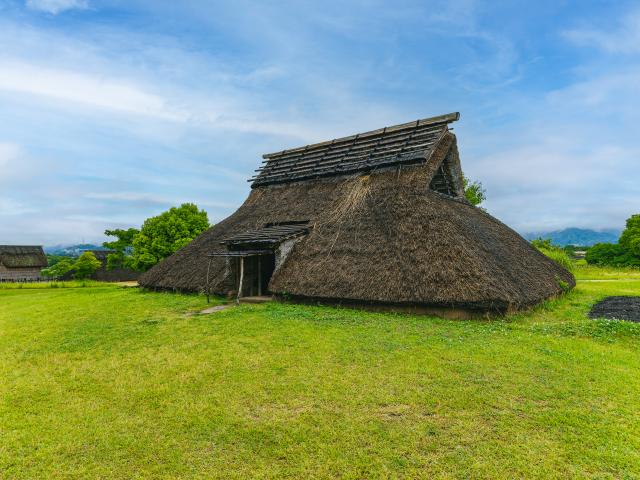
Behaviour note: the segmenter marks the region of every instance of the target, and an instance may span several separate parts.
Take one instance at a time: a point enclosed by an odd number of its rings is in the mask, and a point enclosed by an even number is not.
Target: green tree
[[[75,278],[80,279],[84,279],[90,277],[97,269],[101,267],[102,263],[95,257],[94,253],[86,251],[78,259],[73,266],[73,268],[75,271]]]
[[[107,257],[107,269],[110,270],[121,268],[130,267],[132,263],[133,242],[135,237],[139,234],[139,230],[135,228],[130,228],[126,230],[122,229],[106,230],[104,235],[117,238],[115,240],[103,243],[103,247],[116,251]]]
[[[41,272],[43,276],[51,278],[61,277],[74,268],[74,263],[71,258],[65,257],[60,258],[56,259],[54,264],[42,270]]]
[[[624,249],[619,244],[605,243],[599,243],[589,248],[586,254],[586,263],[604,266],[607,265],[613,266],[619,263],[619,262],[624,256]]]
[[[640,257],[640,213],[632,216],[626,221],[626,227],[620,237],[618,242],[620,246],[633,255]]]
[[[199,210],[197,206],[186,202],[179,207],[174,207],[159,215],[146,220],[138,234],[134,236],[133,245],[132,266],[138,270],[146,270],[172,254],[189,243],[209,227],[207,213],[203,210]]]
[[[617,244],[605,243],[596,244],[587,251],[586,258],[587,262],[591,264],[619,267],[630,266],[640,266],[640,214],[634,214],[626,222],[626,228],[622,233]]]
[[[482,183],[478,181],[474,181],[472,182],[463,175],[462,179],[463,181],[463,186],[466,199],[474,206],[479,206],[486,198],[486,191],[483,187]]]

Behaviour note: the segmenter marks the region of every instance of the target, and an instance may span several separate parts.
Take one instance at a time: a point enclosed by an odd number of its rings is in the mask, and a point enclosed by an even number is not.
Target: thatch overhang
[[[249,196],[237,211],[175,254],[154,267],[140,278],[141,285],[152,288],[194,291],[205,291],[208,266],[211,290],[223,293],[229,288],[230,263],[219,255],[230,250],[225,241],[296,219],[307,219],[311,228],[307,233],[298,237],[277,266],[269,282],[269,291],[294,298],[375,305],[422,306],[480,312],[502,312],[528,307],[575,285],[573,275],[534,249],[518,234],[482,210],[472,206],[465,199],[456,137],[448,130],[448,122],[458,117],[451,115],[438,122],[414,122],[373,132],[363,137],[377,139],[368,146],[374,159],[379,139],[389,132],[410,135],[412,129],[434,125],[440,129],[435,144],[420,152],[420,161],[408,162],[396,151],[397,163],[365,164],[356,172],[335,168],[328,174],[329,164],[317,168],[311,177],[301,176],[295,165],[304,160],[303,169],[319,159],[286,158],[290,155],[325,149],[325,158],[337,153],[330,145],[346,145],[344,139],[281,152],[267,156],[267,164],[254,180]],[[283,176],[273,169],[282,161],[293,162],[291,175]],[[345,137],[354,141],[364,135]],[[208,265],[207,255],[216,255]],[[262,183],[270,178],[278,182]]]
[[[248,245],[269,248],[274,246],[284,241],[304,235],[308,233],[310,229],[307,221],[299,222],[292,222],[269,224],[262,228],[245,231],[220,241],[230,249],[241,249]]]
[[[273,253],[273,251],[268,249],[259,250],[244,249],[240,250],[230,250],[210,253],[206,256],[210,258],[217,257],[228,257],[235,258],[257,256],[265,255]]]
[[[4,265],[7,268],[44,268],[48,266],[47,258],[43,250],[42,246],[0,245],[0,264]]]

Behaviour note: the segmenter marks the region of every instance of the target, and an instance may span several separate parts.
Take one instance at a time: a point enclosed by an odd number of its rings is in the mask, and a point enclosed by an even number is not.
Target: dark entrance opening
[[[244,261],[243,270],[242,290],[241,297],[256,296],[261,296],[269,294],[268,285],[275,268],[275,254],[262,254],[237,259],[238,264]],[[238,273],[241,267],[238,265]]]

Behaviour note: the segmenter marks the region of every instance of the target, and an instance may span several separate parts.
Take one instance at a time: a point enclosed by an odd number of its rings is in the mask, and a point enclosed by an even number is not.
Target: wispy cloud
[[[569,29],[564,32],[564,36],[576,45],[584,47],[595,47],[603,51],[610,53],[631,54],[636,53],[640,53],[640,8],[627,13],[611,28],[594,27],[590,25],[579,28]]]
[[[13,200],[13,199],[0,196],[0,216],[13,217],[21,215],[30,214],[36,213],[38,211],[33,206],[29,206],[20,202]]]
[[[47,68],[22,62],[5,60],[0,62],[0,89],[46,97],[56,100],[77,103],[92,107],[154,117],[167,120],[183,121],[187,118],[187,114],[169,109],[166,104],[166,100],[159,96],[145,91],[134,84],[123,81],[71,71]]]
[[[15,144],[11,143],[0,143],[0,177],[1,179],[3,174],[7,174],[10,162],[15,161],[19,156],[21,151],[19,146]]]
[[[26,6],[32,10],[46,12],[55,15],[68,10],[79,9],[88,9],[88,0],[26,0]]]
[[[116,202],[121,202],[129,204],[139,203],[166,207],[175,206],[184,203],[196,203],[201,207],[224,208],[232,208],[237,205],[230,202],[215,202],[205,199],[190,198],[186,195],[182,198],[172,197],[146,193],[121,191],[119,192],[91,193],[84,194],[84,199],[105,200]]]

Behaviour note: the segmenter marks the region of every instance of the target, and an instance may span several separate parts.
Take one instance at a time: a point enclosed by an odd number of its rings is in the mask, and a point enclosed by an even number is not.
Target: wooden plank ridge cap
[[[429,161],[433,152],[426,153],[419,151],[385,157],[376,162],[370,162],[366,161],[356,162],[352,165],[343,165],[338,169],[331,168],[322,170],[314,170],[302,171],[294,175],[283,173],[269,179],[259,180],[259,176],[253,177],[247,181],[253,182],[251,188],[255,188],[284,183],[300,182],[312,179],[317,179],[327,177],[337,177],[359,172],[371,172],[398,166],[407,166],[423,164]]]
[[[459,120],[460,116],[460,112],[453,112],[448,114],[417,120],[401,124],[343,137],[308,145],[266,154],[262,156],[265,160],[275,156],[297,152],[331,145],[338,142],[346,142],[350,140],[358,139],[397,131],[407,129],[415,128],[421,126],[435,124],[447,124]]]

